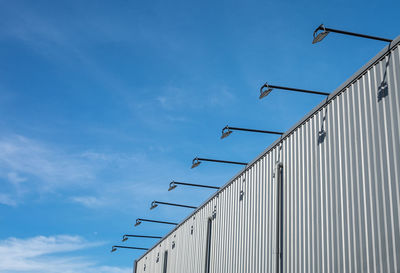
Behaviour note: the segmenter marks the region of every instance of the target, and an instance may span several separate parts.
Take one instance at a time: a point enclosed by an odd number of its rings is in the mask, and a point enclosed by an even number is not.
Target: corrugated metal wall
[[[362,77],[350,85],[301,126],[296,129],[283,143],[284,183],[284,241],[284,272],[400,272],[400,226],[399,221],[400,193],[399,186],[400,156],[400,128],[399,124],[400,108],[399,88],[400,72],[399,48],[397,48],[364,73]],[[319,144],[318,137],[322,127],[326,136]]]
[[[212,217],[212,235],[210,272],[273,272],[276,268],[275,256],[276,228],[274,173],[277,161],[283,163],[281,223],[281,272],[400,272],[400,118],[400,59],[398,46],[394,46],[390,51],[383,51],[333,94],[326,102],[315,109],[280,140],[276,142],[174,230],[137,261],[137,272],[162,273],[164,252],[168,251],[168,273],[205,273],[207,222]]]

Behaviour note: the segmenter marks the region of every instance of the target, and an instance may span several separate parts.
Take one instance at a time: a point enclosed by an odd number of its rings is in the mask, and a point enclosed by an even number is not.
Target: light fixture
[[[221,139],[223,139],[229,136],[232,132],[228,126],[228,125],[222,129],[222,132]]]
[[[212,186],[197,184],[188,183],[172,181],[169,186],[168,192],[169,191],[170,191],[176,188],[178,184],[179,185],[182,185],[196,187],[209,188],[216,189],[220,189],[220,187]]]
[[[151,204],[150,210],[151,208],[151,210],[157,207],[158,206],[156,202],[154,200]]]
[[[201,163],[197,157],[193,159],[191,168],[193,169],[194,168],[200,165]]]
[[[204,158],[200,158],[196,157],[197,158],[194,158],[192,162],[192,167],[190,168],[194,168],[198,166],[201,162],[201,161],[205,161],[221,163],[233,164],[242,165],[246,165],[249,163],[238,162],[232,161],[220,160]]]
[[[172,181],[169,185],[168,191],[171,191],[177,187],[176,182],[174,181]]]
[[[324,25],[322,24],[314,31],[313,35],[313,39],[312,44],[313,44],[317,43],[323,40],[329,33],[326,29]],[[317,32],[320,30],[322,30],[322,32]]]
[[[163,237],[159,236],[155,236],[139,235],[133,235],[125,234],[124,236],[123,234],[122,242],[123,242],[127,241],[129,237],[140,238],[151,238],[160,239]]]
[[[197,207],[185,205],[180,204],[170,203],[158,201],[153,201],[151,204],[150,210],[151,209],[153,209],[159,205],[157,204],[166,205],[180,207],[195,209],[197,208]]]
[[[141,224],[143,222],[148,222],[164,224],[174,225],[178,225],[178,223],[163,221],[147,219],[139,218],[137,219],[136,220],[135,226],[137,226]]]
[[[267,96],[272,90],[273,89],[269,87],[267,83],[265,83],[260,89],[260,94],[259,99],[261,99]]]
[[[315,94],[328,96],[331,94],[329,93],[317,91],[308,90],[296,88],[287,87],[272,85],[268,85],[268,83],[265,83],[260,89],[260,94],[259,99],[261,99],[265,97],[274,89],[278,89],[292,91],[298,92]],[[231,127],[230,127],[231,129],[233,128]]]
[[[231,127],[227,126],[222,129],[222,134],[221,139],[222,139],[228,136],[232,133],[232,130],[244,131],[253,132],[261,133],[272,134],[282,135],[284,134],[283,132],[269,131],[264,130],[250,129],[245,128]]]
[[[136,247],[132,247],[122,246],[115,245],[111,247],[113,248],[112,249],[111,252],[115,252],[117,249],[118,248],[130,249],[141,250],[148,250],[148,248]]]
[[[312,43],[314,44],[319,42],[321,41],[331,32],[347,35],[353,36],[370,39],[382,41],[391,43],[393,40],[390,39],[373,36],[356,33],[340,30],[329,28],[327,28],[322,24],[316,28],[313,34],[313,39]]]
[[[136,226],[137,226],[141,224],[141,220],[140,219],[136,219],[135,227]]]

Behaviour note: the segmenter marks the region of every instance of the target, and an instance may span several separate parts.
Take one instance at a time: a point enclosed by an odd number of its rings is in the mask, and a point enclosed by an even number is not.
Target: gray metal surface
[[[387,47],[334,92],[329,98],[318,106],[245,168],[137,261],[137,272],[162,272],[164,252],[168,251],[168,273],[205,272],[207,220],[212,217],[212,234],[210,272],[272,272],[277,268],[276,260],[280,262],[281,272],[400,272],[400,85],[400,70],[399,37]],[[274,172],[277,162],[283,162],[282,191],[282,227],[279,238],[281,246],[280,259],[276,259],[276,206],[274,191]]]

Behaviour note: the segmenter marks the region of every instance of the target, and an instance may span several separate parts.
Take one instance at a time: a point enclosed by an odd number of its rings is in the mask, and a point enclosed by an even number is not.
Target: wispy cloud
[[[113,93],[117,92],[126,97],[131,91],[124,83],[119,76],[103,65],[96,60],[88,49],[98,42],[104,42],[105,40],[116,39],[115,35],[110,37],[111,31],[104,31],[111,26],[105,27],[104,22],[97,18],[83,19],[87,16],[77,18],[77,22],[72,20],[69,24],[63,24],[56,18],[50,15],[44,16],[36,11],[35,8],[28,5],[13,2],[3,7],[8,16],[5,17],[3,22],[4,26],[0,31],[0,39],[5,38],[11,40],[17,41],[24,45],[31,50],[57,65],[72,67],[79,66],[80,73],[85,73],[90,76],[96,81],[109,88]],[[85,25],[85,31],[82,31],[82,25]],[[125,35],[122,37],[130,37],[130,35]],[[115,30],[121,27],[115,26]],[[118,33],[122,35],[126,33]]]
[[[78,273],[83,272],[87,273],[96,272],[105,272],[116,273],[131,272],[130,268],[103,266],[96,261],[83,256],[71,255],[75,251],[103,245],[101,242],[89,242],[80,236],[60,235],[54,236],[39,236],[25,239],[15,238],[9,238],[0,242],[0,255],[3,259],[0,259],[0,272],[7,273],[26,272],[54,273],[58,272],[69,273]]]
[[[215,107],[228,105],[235,100],[235,96],[230,92],[228,87],[223,85],[219,86],[209,87],[204,86],[204,87],[195,85],[197,86],[188,86],[185,88],[182,87],[168,86],[158,89],[163,91],[156,97],[157,103],[164,109],[169,111],[173,110],[192,109],[202,109],[210,107]]]
[[[0,177],[4,182],[3,186],[0,190],[0,204],[15,206],[22,202],[25,195],[31,192],[41,194],[48,192],[53,192],[61,189],[86,188],[90,188],[92,183],[98,178],[98,174],[109,165],[123,167],[126,162],[134,162],[139,159],[134,156],[115,154],[107,154],[91,151],[87,151],[75,154],[63,150],[57,147],[19,135],[4,135],[0,137]],[[90,207],[102,204],[98,199],[94,199],[79,197],[72,200]]]
[[[121,153],[104,153],[92,150],[76,153],[72,153],[58,147],[20,135],[0,135],[0,177],[4,185],[0,189],[0,204],[11,206],[16,206],[26,201],[26,197],[30,198],[36,195],[44,196],[56,192],[61,194],[66,202],[72,202],[90,208],[96,208],[116,206],[131,199],[132,195],[141,200],[153,194],[164,192],[157,184],[148,183],[143,179],[143,175],[150,179],[149,172],[157,162],[151,161],[144,155],[140,153],[125,154]],[[143,192],[143,189],[147,189],[139,196],[134,193],[139,191]],[[135,165],[135,173],[130,172]],[[120,196],[117,200],[114,196]],[[76,194],[77,190],[81,194]]]
[[[71,201],[75,203],[77,203],[89,208],[94,208],[101,207],[107,204],[108,204],[108,202],[97,197],[93,196],[74,196],[76,197],[71,197]]]
[[[28,181],[27,177],[39,179],[41,187],[50,189],[61,185],[66,181],[73,182],[73,181],[81,183],[86,180],[93,178],[93,168],[78,156],[72,156],[65,153],[54,148],[49,147],[44,144],[19,135],[0,136],[0,175],[7,178],[11,183],[16,184]]]
[[[69,201],[91,209],[108,208],[113,208],[125,210],[141,208],[148,205],[148,203],[155,196],[161,197],[168,196],[168,192],[165,187],[160,186],[158,183],[147,183],[136,181],[121,181],[116,184],[115,183],[109,184],[105,183],[101,186],[99,191],[91,191],[91,194],[85,195],[73,196],[69,198]]]
[[[0,204],[2,204],[10,206],[17,206],[17,200],[16,202],[15,198],[8,194],[0,193]]]
[[[35,9],[26,5],[10,4],[7,12],[12,15],[5,20],[6,26],[0,36],[4,35],[9,39],[13,39],[23,44],[49,60],[59,65],[75,67],[79,64],[79,71],[88,75],[106,89],[112,90],[113,95],[117,94],[124,99],[120,99],[132,113],[134,118],[141,121],[150,127],[163,127],[164,123],[180,123],[190,121],[189,112],[231,105],[235,98],[226,86],[222,84],[213,86],[196,76],[190,77],[180,86],[172,84],[149,87],[153,89],[142,92],[124,81],[119,74],[102,63],[89,49],[105,41],[111,42],[115,45],[123,44],[135,48],[137,42],[154,49],[154,54],[169,55],[162,52],[179,51],[187,47],[179,37],[168,35],[161,29],[155,29],[145,25],[139,24],[132,29],[118,20],[113,20],[105,22],[92,14],[87,14],[83,17],[79,17],[82,22],[65,25],[56,20],[51,16],[41,16],[35,12]],[[159,51],[153,48],[158,47],[162,44],[163,51]],[[82,33],[82,25],[85,25],[85,31]],[[144,97],[136,95],[146,93]]]
[[[28,179],[24,177],[21,177],[18,173],[14,172],[9,172],[7,175],[8,180],[13,183],[16,184],[20,184],[20,183],[25,181]]]
[[[194,83],[186,80],[186,84],[179,86],[169,85],[154,87],[157,91],[155,95],[142,98],[138,101],[134,101],[129,105],[136,119],[142,121],[144,126],[151,128],[158,128],[162,130],[172,124],[177,124],[188,123],[192,121],[194,115],[206,112],[214,113],[216,109],[221,110],[221,108],[230,107],[237,102],[237,98],[230,90],[227,86],[223,85],[208,86],[204,83]],[[146,93],[152,93],[150,91]]]

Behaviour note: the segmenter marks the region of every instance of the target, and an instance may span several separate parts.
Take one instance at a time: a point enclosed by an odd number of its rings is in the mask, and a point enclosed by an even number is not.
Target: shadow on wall
[[[325,103],[325,108],[324,110],[322,122],[320,131],[318,133],[318,137],[317,139],[318,145],[323,143],[326,137],[326,132],[325,127],[327,112],[328,98],[330,97],[327,97]]]
[[[388,57],[386,63],[385,70],[382,81],[378,87],[377,98],[378,102],[380,102],[383,98],[388,96],[388,91],[387,76],[387,72],[391,57],[391,52],[389,52]]]
[[[391,54],[390,47],[388,47],[388,56],[387,60],[385,57],[386,62],[385,66],[385,70],[383,76],[382,82],[379,84],[377,92],[377,100],[378,102],[382,101],[382,99],[388,96],[388,88],[387,77],[388,67],[390,63],[391,58]],[[327,111],[327,107],[325,107],[322,123],[320,131],[318,132],[318,136],[317,141],[318,145],[322,144],[325,140],[327,134],[325,129],[326,127],[325,121],[326,122]],[[326,100],[325,106],[328,104],[328,97]]]

